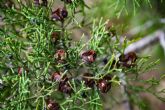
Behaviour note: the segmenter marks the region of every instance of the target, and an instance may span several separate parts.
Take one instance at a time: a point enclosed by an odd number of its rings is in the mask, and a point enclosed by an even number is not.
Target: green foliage
[[[150,8],[152,7],[151,4],[151,0],[106,0],[102,1],[99,1],[95,7],[95,9],[96,15],[101,16],[103,16],[107,18],[112,18],[116,17],[118,18],[122,15],[129,14],[133,14],[131,13],[135,14],[138,9],[139,11],[139,9],[144,7],[143,4],[145,4],[145,6],[149,6]]]
[[[121,59],[119,56],[124,54],[124,50],[129,44],[127,40],[121,45],[120,38],[118,34],[114,36],[109,35],[109,31],[106,27],[107,23],[102,19],[97,19],[93,20],[93,26],[88,26],[89,21],[86,18],[85,10],[89,8],[83,0],[76,0],[69,4],[64,3],[64,7],[68,10],[68,17],[61,21],[51,19],[52,8],[54,0],[49,1],[48,7],[40,5],[36,6],[31,2],[24,3],[18,0],[15,4],[11,7],[5,6],[0,12],[3,16],[3,21],[4,25],[0,28],[0,61],[0,80],[2,80],[2,88],[0,88],[0,108],[6,110],[10,110],[14,109],[21,110],[37,109],[35,110],[48,109],[49,107],[45,99],[50,98],[57,102],[62,110],[100,110],[104,109],[101,98],[102,94],[97,84],[92,88],[87,86],[82,76],[87,72],[92,74],[93,76],[88,78],[94,80],[96,84],[106,76],[109,75],[113,78],[109,81],[112,85],[110,92],[116,87],[122,86],[122,80],[119,76],[124,73],[126,82],[127,83],[126,88],[133,94],[127,97],[132,100],[132,103],[139,106],[139,108],[146,108],[141,100],[136,100],[140,92],[149,92],[164,102],[165,99],[158,94],[164,92],[164,90],[156,92],[153,88],[158,85],[161,79],[152,78],[144,81],[139,76],[150,69],[158,63],[156,60],[149,65],[144,65],[148,61],[148,57],[138,57],[136,63],[130,67],[125,67],[122,65],[117,66]],[[73,91],[73,93],[69,94],[59,91],[59,81],[51,79],[54,72],[59,72],[63,76],[60,80],[67,75],[69,80],[67,84]],[[75,41],[71,38],[73,37],[72,32],[75,28],[79,30],[83,28],[90,28],[90,39],[84,43],[85,35],[84,33],[79,41]],[[115,11],[121,9],[117,14],[119,17],[124,9],[127,13],[127,2],[130,6],[129,0],[117,0],[116,2],[112,1],[106,2],[102,1],[103,5],[113,2],[111,6],[115,6]],[[93,50],[97,55],[96,59],[91,64],[82,60],[82,52],[88,50]],[[57,51],[61,49],[64,50],[66,54],[61,61],[56,57]],[[52,37],[52,32],[57,32],[59,35],[57,41],[53,42]],[[133,0],[133,7],[141,6],[140,5],[141,0]],[[133,86],[137,82],[150,85],[148,88],[141,86]],[[80,12],[82,14],[77,17],[83,18],[83,21],[76,17]],[[103,64],[103,59],[107,58],[107,63]],[[111,93],[112,102],[116,100]],[[0,7],[2,7],[5,1],[2,1]],[[84,93],[88,96],[84,98],[82,95]],[[149,4],[149,0],[144,0]]]

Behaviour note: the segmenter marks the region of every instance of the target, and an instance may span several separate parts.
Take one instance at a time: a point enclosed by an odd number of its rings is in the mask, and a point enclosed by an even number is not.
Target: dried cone
[[[93,50],[89,50],[87,51],[83,53],[82,53],[81,57],[84,62],[89,63],[93,63],[96,59],[96,52]]]
[[[50,110],[60,110],[60,105],[56,102],[52,101],[54,100],[48,99],[46,100],[47,108]]]
[[[61,76],[63,75],[59,73],[61,72],[54,72],[52,75],[51,79],[53,80],[51,81],[59,81],[57,82],[61,81],[65,81],[64,82],[68,81],[68,77],[65,75]]]
[[[19,76],[23,75],[22,74],[22,72],[24,72],[28,73],[29,71],[29,69],[25,67],[26,68],[20,67],[18,67],[18,71],[17,71]]]
[[[59,33],[57,32],[52,32],[51,37],[52,42],[54,43],[58,40],[59,36]]]
[[[73,94],[73,90],[71,86],[70,85],[68,80],[64,80],[60,81],[58,89],[59,91],[67,94],[71,95],[72,92]]]
[[[58,72],[54,72],[52,75],[52,79],[51,77],[52,81],[60,81],[61,79],[61,74]]]
[[[137,58],[137,56],[135,52],[130,52],[124,55],[121,55],[119,58],[119,64],[123,66],[128,68],[132,66],[135,66],[135,62]]]
[[[68,14],[67,10],[63,8],[61,11],[61,15],[63,18],[63,19],[67,17],[68,15]]]
[[[73,94],[73,90],[69,83],[69,79],[65,74],[62,79],[60,81],[58,88],[59,91],[67,94],[71,95],[72,92]]]
[[[57,50],[54,56],[55,58],[58,62],[59,63],[63,63],[67,56],[67,52],[66,54],[65,50],[61,49],[59,50]]]
[[[86,73],[84,74],[82,79],[85,81],[85,85],[88,87],[93,88],[95,84],[95,80],[90,77],[93,77],[93,75],[89,73]]]
[[[22,67],[18,67],[18,75],[21,76],[23,71],[23,68]]]
[[[52,19],[55,20],[59,21],[63,21],[65,17],[66,18],[68,15],[68,13],[66,9],[62,8],[59,8],[53,12],[52,13]]]
[[[99,90],[103,93],[107,93],[111,88],[111,81],[110,83],[111,79],[111,76],[109,75],[104,76],[102,79],[101,79],[97,81],[97,86]]]

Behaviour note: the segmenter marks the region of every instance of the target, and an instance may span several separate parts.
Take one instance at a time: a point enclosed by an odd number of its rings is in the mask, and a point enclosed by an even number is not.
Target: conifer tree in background
[[[154,59],[150,62],[150,55],[145,55],[141,54],[143,49],[159,42],[161,46],[165,51],[164,15],[165,5],[165,0],[103,0],[101,1],[97,0],[93,1],[83,0],[1,0],[0,3],[0,109],[5,110],[106,110],[117,110],[117,107],[121,107],[120,110],[154,110],[141,96],[142,93],[150,94],[163,102],[165,101],[164,92],[164,87],[160,90],[156,89],[164,78],[164,74],[160,74],[157,77],[151,76],[144,79],[142,77],[145,73],[152,70],[156,65],[160,63],[160,59]],[[144,37],[149,34],[151,36]]]

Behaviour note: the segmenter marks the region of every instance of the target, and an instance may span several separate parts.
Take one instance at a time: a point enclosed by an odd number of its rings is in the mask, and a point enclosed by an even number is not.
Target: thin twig
[[[120,85],[121,89],[121,93],[122,93],[124,97],[122,103],[123,101],[123,104],[124,110],[133,110],[132,103],[130,102],[129,95],[128,91],[126,90],[127,86],[126,78],[124,73],[120,73],[119,76],[121,83],[121,87]]]
[[[164,44],[165,40],[163,43],[162,40],[165,39],[165,32],[163,30],[159,30],[157,31],[152,34],[147,36],[136,42],[129,45],[125,50],[125,54],[131,52],[132,51],[137,52],[141,51],[147,47],[148,47],[160,42],[161,43],[163,48],[165,48],[165,42]]]

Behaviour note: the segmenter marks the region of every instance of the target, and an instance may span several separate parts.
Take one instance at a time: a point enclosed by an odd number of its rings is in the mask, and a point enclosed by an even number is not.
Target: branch
[[[155,44],[160,42],[162,46],[164,49],[165,52],[165,32],[163,30],[159,30],[153,33],[154,34],[149,35],[134,43],[133,43],[126,48],[125,50],[125,54],[126,54],[132,51],[137,52],[141,51],[147,47],[152,46]]]
[[[125,110],[133,110],[133,107],[131,101],[130,103],[129,94],[127,90],[126,91],[127,86],[126,77],[124,73],[120,73],[119,76],[121,83],[121,87],[120,85],[121,90],[121,94],[122,93],[124,97],[122,102],[124,109]]]

